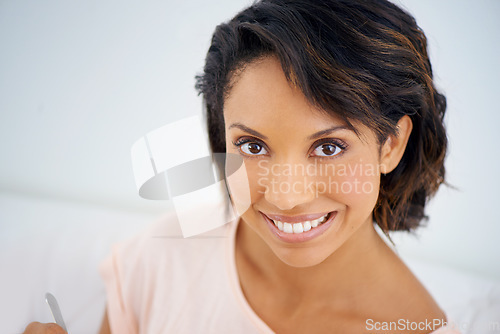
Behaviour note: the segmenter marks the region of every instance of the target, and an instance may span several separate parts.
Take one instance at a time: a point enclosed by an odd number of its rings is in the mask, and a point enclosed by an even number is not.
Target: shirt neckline
[[[240,219],[239,218],[229,223],[230,227],[228,231],[229,234],[227,239],[226,248],[226,258],[229,280],[233,294],[244,313],[252,322],[261,333],[274,333],[270,327],[258,316],[249,304],[241,288],[238,274],[236,266],[235,252],[236,242],[236,234]]]
[[[239,216],[237,219],[230,222],[229,226],[226,244],[226,258],[229,280],[233,294],[233,295],[246,316],[250,319],[259,331],[266,334],[273,334],[275,333],[255,312],[249,304],[241,288],[235,262],[236,233],[240,220]],[[444,332],[455,329],[453,321],[450,325],[448,314],[445,311],[445,317],[448,325],[439,328],[431,333],[431,334]],[[451,332],[459,334],[459,331],[455,332]]]

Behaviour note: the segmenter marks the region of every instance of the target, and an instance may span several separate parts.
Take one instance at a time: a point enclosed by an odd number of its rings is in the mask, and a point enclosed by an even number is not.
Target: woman
[[[447,142],[443,122],[446,100],[434,87],[425,36],[410,15],[388,1],[298,0],[261,0],[243,11],[230,21],[217,27],[206,60],[204,73],[197,78],[197,87],[205,100],[210,143],[214,153],[236,154],[242,158],[247,172],[250,198],[238,220],[221,228],[230,237],[175,240],[153,239],[162,229],[157,225],[144,235],[117,247],[102,269],[108,292],[108,306],[101,333],[395,333],[456,333],[448,324],[445,313],[376,231],[375,224],[384,232],[416,229],[424,217],[425,204],[444,180],[444,160]],[[233,203],[245,202],[239,182],[228,183]]]

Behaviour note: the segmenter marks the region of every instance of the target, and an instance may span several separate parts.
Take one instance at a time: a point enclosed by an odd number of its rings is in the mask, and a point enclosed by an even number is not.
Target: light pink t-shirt
[[[100,270],[106,286],[108,319],[113,334],[131,334],[198,333],[274,333],[271,329],[260,319],[248,304],[239,285],[234,256],[234,242],[237,223],[233,222],[211,232],[191,238],[183,238],[177,229],[174,217],[169,216],[152,226],[142,234],[128,241],[115,245],[110,256],[101,265]],[[436,334],[449,334],[460,333],[446,326],[434,332]]]

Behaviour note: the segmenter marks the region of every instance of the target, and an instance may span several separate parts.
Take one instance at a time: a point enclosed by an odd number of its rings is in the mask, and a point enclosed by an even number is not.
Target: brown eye
[[[326,155],[331,155],[335,154],[336,148],[336,146],[329,144],[327,144],[322,146],[322,152]]]
[[[342,149],[339,146],[332,143],[326,143],[318,146],[314,151],[314,155],[319,156],[327,157],[331,157],[341,153]]]
[[[245,143],[240,146],[240,150],[244,153],[248,155],[262,155],[267,153],[266,149],[260,144],[255,142],[247,142],[249,143]]]
[[[248,146],[248,151],[253,154],[259,154],[262,149],[263,148],[259,145],[255,143],[249,143]]]

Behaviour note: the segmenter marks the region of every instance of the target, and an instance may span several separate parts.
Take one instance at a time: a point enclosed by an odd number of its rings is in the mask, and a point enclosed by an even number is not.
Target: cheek
[[[245,164],[247,173],[249,188],[250,190],[251,202],[254,203],[260,200],[264,195],[268,186],[269,176],[269,172],[266,160],[261,160],[255,161],[251,159]]]
[[[241,156],[237,154],[227,152],[225,159],[225,171],[226,183],[230,196],[232,204],[238,215],[243,215],[250,207],[252,203],[252,192],[248,168]]]
[[[380,184],[380,175],[376,164],[357,162],[349,162],[345,164],[340,164],[336,166],[335,171],[329,178],[330,186],[330,194],[337,201],[349,207],[355,207],[363,211],[371,212],[375,206],[378,196]]]
[[[226,175],[227,183],[233,204],[238,214],[243,215],[250,207],[264,196],[266,190],[267,170],[261,160],[257,159],[244,159],[238,154],[228,154],[226,161]]]

